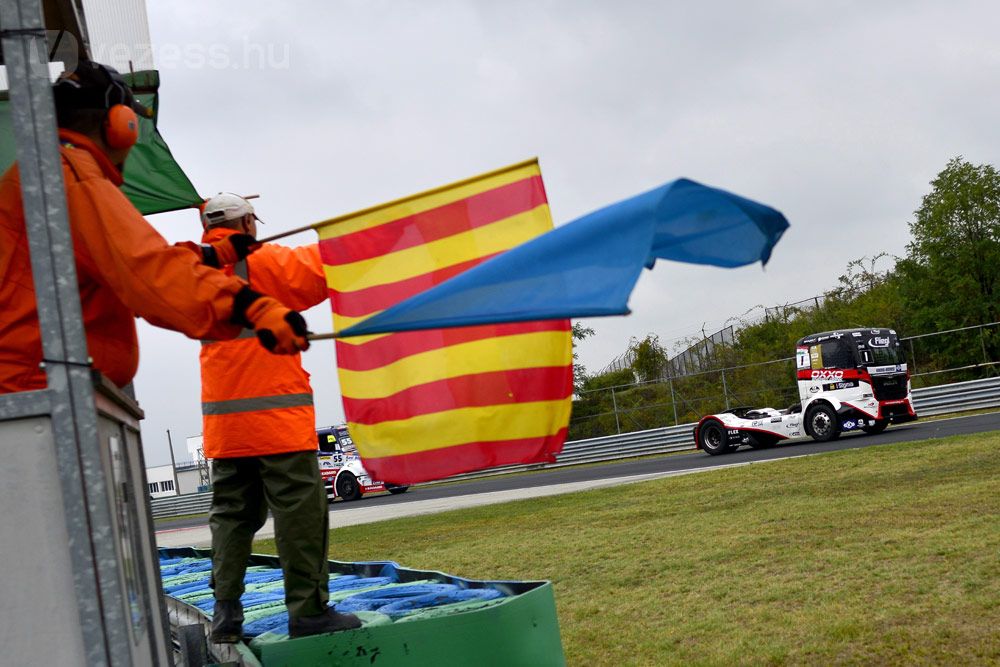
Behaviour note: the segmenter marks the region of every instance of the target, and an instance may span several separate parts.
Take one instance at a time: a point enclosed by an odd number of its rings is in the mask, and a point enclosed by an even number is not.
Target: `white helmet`
[[[255,214],[253,206],[244,198],[231,193],[220,193],[208,199],[202,210],[201,219],[206,229],[217,226],[226,222],[240,219],[247,215],[252,215],[259,221]]]

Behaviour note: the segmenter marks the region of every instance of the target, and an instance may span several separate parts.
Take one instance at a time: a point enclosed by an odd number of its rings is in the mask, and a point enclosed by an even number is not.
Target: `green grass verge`
[[[331,557],[340,560],[394,560],[408,567],[439,570],[473,579],[551,579],[554,585],[564,647],[569,665],[774,664],[1000,664],[1000,432],[846,451],[653,481],[629,486],[504,504],[338,529],[331,534]],[[255,548],[274,553],[273,541],[264,541]]]

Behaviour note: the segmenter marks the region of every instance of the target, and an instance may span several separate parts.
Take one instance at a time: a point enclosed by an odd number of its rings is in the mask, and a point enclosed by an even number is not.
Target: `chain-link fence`
[[[768,321],[786,321],[797,314],[821,308],[830,298],[842,298],[863,292],[863,289],[849,289],[843,288],[802,300],[770,307],[755,306],[742,315],[726,320],[737,324],[728,325],[711,335],[698,339],[682,352],[667,360],[670,367],[669,375],[680,376],[703,371],[716,364],[715,353],[717,347],[734,344],[737,329]],[[599,375],[631,368],[635,359],[635,350],[631,347],[598,372]]]
[[[655,382],[637,383],[581,392],[574,403],[569,439],[574,440],[675,425],[695,421],[706,415],[741,406],[785,408],[799,401],[795,372],[794,357],[747,365],[724,365],[733,341],[729,339],[709,347],[696,363],[722,365],[714,369],[679,374],[672,362],[665,365],[665,377]],[[1000,375],[1000,322],[900,338],[916,388]]]
[[[684,351],[674,357],[668,359],[667,364],[670,369],[669,374],[676,376],[684,375],[704,370],[716,361],[716,350],[721,346],[733,344],[735,339],[735,330],[733,326],[728,326],[715,333],[699,340]],[[635,358],[635,348],[631,348],[603,368],[598,374],[603,374],[631,368]]]
[[[923,387],[1000,375],[1000,323],[991,323],[914,336],[900,339],[912,373],[914,387]]]
[[[795,313],[818,309],[832,296],[843,296],[845,291],[834,291],[827,294],[812,297],[801,301],[764,308],[764,315],[761,319],[768,321],[773,320],[782,321],[786,319],[790,314]]]

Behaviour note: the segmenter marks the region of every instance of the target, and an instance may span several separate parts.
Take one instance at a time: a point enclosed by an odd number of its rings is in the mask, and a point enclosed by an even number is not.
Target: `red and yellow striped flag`
[[[419,482],[492,466],[551,461],[562,448],[571,409],[572,361],[570,321],[560,320],[407,332],[337,340],[338,372],[348,426],[370,473],[377,479],[399,484]],[[329,221],[317,229],[331,297],[335,330],[340,330],[553,228],[537,160],[530,161]]]

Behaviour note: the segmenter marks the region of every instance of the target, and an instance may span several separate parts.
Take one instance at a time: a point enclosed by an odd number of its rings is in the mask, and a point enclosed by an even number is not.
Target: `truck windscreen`
[[[356,447],[346,427],[337,427],[337,437],[342,449],[346,453],[356,453]]]
[[[862,353],[865,362],[869,364],[878,366],[893,365],[904,363],[901,348],[897,339],[895,336],[883,336],[873,335],[866,340]]]
[[[894,365],[904,363],[900,350],[898,346],[889,348],[869,348],[872,355],[872,365]]]

